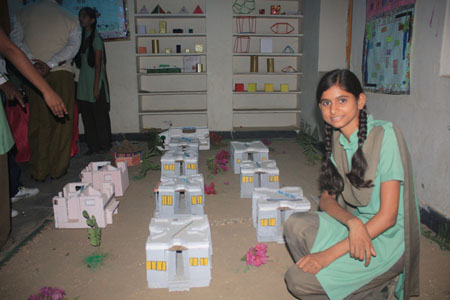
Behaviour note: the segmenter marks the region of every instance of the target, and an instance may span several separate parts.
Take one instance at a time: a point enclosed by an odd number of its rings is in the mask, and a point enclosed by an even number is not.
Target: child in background
[[[289,289],[295,296],[304,299],[393,299],[394,295],[398,299],[406,299],[419,294],[419,214],[409,153],[401,133],[391,122],[375,120],[366,113],[366,97],[358,78],[348,70],[334,70],[325,74],[318,84],[316,95],[318,105],[325,123],[324,138],[326,153],[319,180],[321,192],[320,212],[297,213],[290,216],[286,223],[284,232],[287,245],[296,263],[286,272],[286,282]]]
[[[111,131],[109,113],[109,92],[105,66],[106,60],[103,42],[97,30],[96,31],[98,13],[95,8],[83,7],[79,12],[79,21],[82,28],[82,41],[80,49],[74,60],[80,71],[77,89],[77,96],[79,107],[82,117],[86,140],[88,147],[87,155],[94,153],[105,153],[111,148]]]

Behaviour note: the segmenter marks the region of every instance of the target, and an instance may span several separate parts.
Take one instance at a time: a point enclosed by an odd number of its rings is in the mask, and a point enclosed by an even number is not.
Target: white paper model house
[[[209,150],[210,146],[209,129],[206,127],[171,127],[170,129],[159,134],[160,137],[165,137],[164,146],[165,144],[165,149],[160,150],[167,150],[172,138],[176,137],[193,138],[198,139],[199,143],[199,150]]]
[[[268,160],[257,162],[247,160],[241,162],[240,185],[241,185],[240,196],[242,198],[251,198],[254,188],[260,187],[275,188],[279,188],[279,170],[274,160]]]
[[[167,151],[161,158],[161,175],[174,175],[178,176],[183,175],[189,175],[198,174],[198,152],[190,151],[181,152]]]
[[[92,183],[93,187],[97,189],[101,187],[104,182],[110,182],[114,184],[116,196],[123,196],[125,192],[129,185],[128,168],[126,162],[117,162],[117,167],[115,167],[108,161],[103,161],[99,162],[92,162],[87,165],[82,171],[80,175],[82,182],[88,183]]]
[[[99,227],[104,228],[108,224],[112,224],[113,220],[112,216],[117,213],[118,209],[119,203],[114,196],[114,185],[111,183],[103,183],[100,189],[96,189],[89,183],[78,182],[80,183],[69,183],[65,185],[62,192],[59,192],[58,196],[53,197],[53,208],[56,228],[88,228],[86,221],[82,214],[85,209],[90,216],[94,215]]]
[[[169,143],[168,148],[169,151],[182,152],[187,151],[191,151],[198,152],[199,148],[199,140],[195,137],[173,136],[172,136]]]
[[[199,174],[186,176],[162,176],[160,181],[154,189],[156,205],[154,216],[157,217],[171,217],[178,214],[197,215],[203,215],[205,199],[204,194],[204,184],[203,175]]]
[[[245,160],[249,160],[259,162],[269,159],[269,150],[261,141],[245,142],[240,142],[234,141],[230,143],[231,150],[231,159],[235,175],[240,173],[240,166],[241,162]]]
[[[150,235],[147,240],[146,245],[146,268],[148,288],[169,288],[169,291],[181,291],[188,290],[193,287],[208,287],[211,279],[211,263],[212,249],[210,229],[207,216],[180,216],[176,218],[152,218],[150,224]]]
[[[311,206],[309,200],[304,197],[302,189],[299,187],[284,187],[280,189],[260,188],[255,188],[252,197],[252,216],[253,224],[256,229],[258,242],[273,242],[284,243],[283,232],[284,223],[291,214],[298,212],[305,212],[310,210]]]

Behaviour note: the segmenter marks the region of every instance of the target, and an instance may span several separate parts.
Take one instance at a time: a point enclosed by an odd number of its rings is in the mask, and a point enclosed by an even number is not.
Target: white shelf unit
[[[167,1],[143,0],[135,0],[135,28],[137,81],[139,102],[139,110],[138,114],[141,130],[156,128],[166,129],[170,126],[207,126],[207,72],[206,5],[206,0],[186,0],[182,1],[172,0]],[[184,68],[184,59],[198,57],[202,66],[202,72],[187,72]],[[182,73],[148,73],[147,69],[155,69],[161,65],[180,68]],[[159,53],[152,53],[152,40],[159,40]],[[158,5],[166,12],[163,14],[152,14],[153,9]],[[166,21],[166,33],[159,33],[160,21]],[[203,44],[203,53],[195,53],[195,44]],[[192,13],[198,4],[205,13],[199,14]],[[188,11],[188,14],[180,14],[179,12],[184,5]],[[139,53],[139,47],[146,47],[146,53]],[[140,13],[144,4],[149,13]],[[183,33],[173,33],[173,29],[183,29]],[[145,32],[139,32],[137,28],[145,26]],[[177,45],[181,45],[181,53],[176,52]],[[166,53],[166,48],[170,48],[172,53]],[[184,52],[189,47],[189,53]],[[188,30],[192,28],[192,34]]]
[[[300,108],[300,101],[301,93],[300,88],[302,49],[302,40],[303,34],[302,27],[303,15],[300,13],[302,9],[302,0],[278,1],[256,0],[256,9],[248,15],[233,14],[233,45],[237,39],[244,37],[250,38],[249,51],[242,53],[246,48],[246,41],[242,40],[244,48],[238,51],[233,47],[233,99],[233,129],[238,130],[290,130],[299,128]],[[260,44],[262,39],[272,39],[272,53],[261,53]],[[281,4],[281,12],[293,11],[299,14],[270,15],[270,5]],[[281,33],[286,25],[279,25],[279,33],[272,32],[271,27],[277,23],[287,23],[295,29],[290,33]],[[255,31],[251,30],[249,20],[243,20],[243,32],[239,32],[237,24],[240,17],[253,17]],[[250,72],[250,66],[251,56],[258,56],[258,72]],[[267,58],[274,58],[274,72],[267,72]],[[273,83],[274,92],[264,92],[264,83]],[[243,83],[245,92],[235,92],[235,83]],[[257,83],[257,92],[248,92],[248,83]],[[280,92],[280,84],[288,84],[290,92]],[[295,68],[294,72],[282,72],[282,69],[289,66]],[[295,53],[283,53],[284,48],[289,45]],[[259,14],[259,9],[265,9],[264,15]]]

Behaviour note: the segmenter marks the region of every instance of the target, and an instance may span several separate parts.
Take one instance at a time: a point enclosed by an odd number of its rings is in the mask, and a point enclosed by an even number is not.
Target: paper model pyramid
[[[140,9],[139,14],[148,14],[149,12],[145,5],[142,5],[144,6]]]
[[[189,13],[185,6],[184,6],[180,9],[179,14],[189,14]]]
[[[199,5],[197,5],[193,13],[196,14],[203,14],[204,13],[202,9],[201,9]]]
[[[158,5],[157,5],[152,12],[152,14],[165,14],[165,11]]]
[[[289,45],[287,45],[282,51],[282,53],[292,53],[290,54],[294,53],[294,49]]]

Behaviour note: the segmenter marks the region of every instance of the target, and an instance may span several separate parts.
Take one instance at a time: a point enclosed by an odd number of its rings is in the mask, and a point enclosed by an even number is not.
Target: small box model
[[[58,195],[52,198],[55,222],[55,228],[88,228],[86,221],[82,214],[85,209],[90,216],[95,216],[97,223],[100,228],[104,228],[108,224],[112,224],[113,220],[112,216],[118,212],[119,201],[117,201],[114,195],[114,185],[111,183],[103,183],[100,189],[96,189],[89,183],[77,182],[79,183],[69,183],[64,186],[63,191],[58,193]]]
[[[265,90],[265,92],[272,92],[274,91],[273,84],[271,83],[266,83],[264,84]]]
[[[123,196],[125,192],[129,185],[128,168],[126,162],[117,162],[117,167],[115,167],[108,161],[102,161],[98,162],[92,162],[87,165],[81,172],[80,177],[82,182],[87,183],[91,183],[94,188],[99,189],[102,187],[104,182],[109,182],[114,184],[115,196]]]
[[[248,83],[248,92],[256,92],[257,90],[257,84],[255,83]]]
[[[275,188],[279,188],[279,170],[274,160],[267,160],[260,162],[256,162],[247,160],[242,162],[241,165],[240,179],[241,183],[240,198],[251,198],[254,188],[260,187]]]
[[[157,217],[169,217],[180,214],[203,215],[204,213],[205,198],[204,193],[204,180],[202,174],[195,174],[197,175],[181,176],[162,176],[160,181],[154,189],[156,205],[154,216]]]
[[[234,174],[240,174],[240,166],[241,162],[245,160],[249,160],[259,162],[269,159],[269,149],[261,141],[245,142],[232,141],[230,144],[231,159],[233,168]]]
[[[289,92],[289,85],[287,84],[280,84],[280,91],[283,92]]]
[[[168,144],[168,150],[171,151],[181,152],[188,151],[198,152],[199,148],[199,141],[196,137],[176,136],[172,136],[169,143]]]
[[[211,278],[211,258],[213,253],[212,249],[210,228],[207,216],[204,215],[200,216],[179,216],[172,218],[152,218],[149,226],[150,234],[146,243],[146,271],[148,288],[167,288],[171,291],[186,291],[194,287],[204,287],[209,286]]]
[[[192,151],[177,152],[173,151],[168,151],[164,153],[161,159],[161,176],[166,175],[174,175],[178,176],[183,175],[191,175],[198,174],[198,152]]]
[[[280,189],[262,188],[255,188],[252,197],[252,216],[253,224],[256,229],[258,242],[271,242],[284,243],[283,234],[283,228],[285,222],[291,214],[298,212],[305,212],[311,209],[310,201],[304,197],[303,190],[299,187],[284,187]]]
[[[206,127],[171,127],[170,129],[159,134],[162,139],[164,136],[164,142],[165,148],[161,148],[160,150],[168,150],[168,147],[172,138],[179,137],[192,138],[196,138],[199,142],[199,147],[198,145],[199,150],[209,150],[210,146],[209,129]]]

